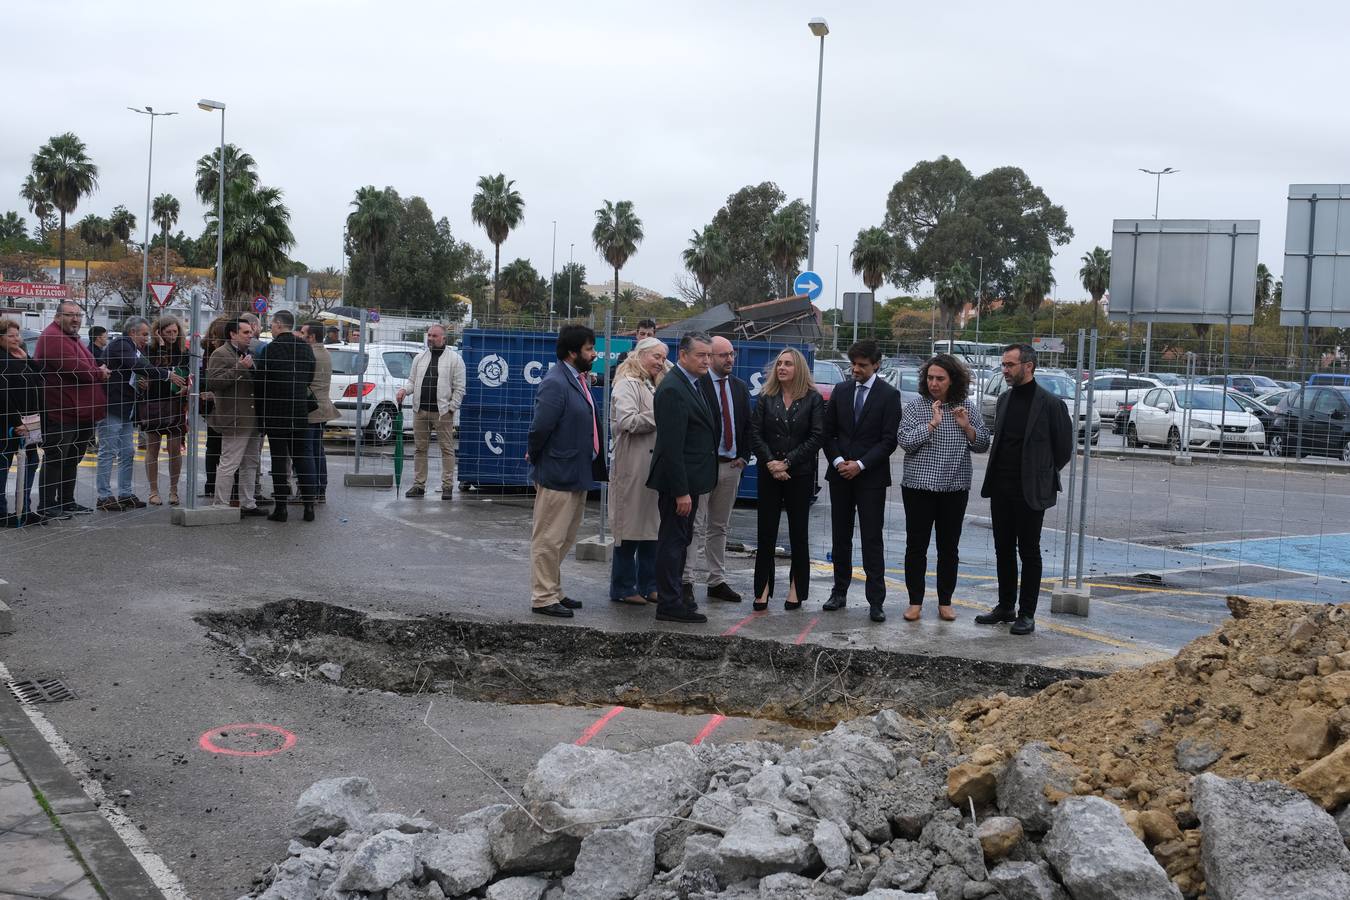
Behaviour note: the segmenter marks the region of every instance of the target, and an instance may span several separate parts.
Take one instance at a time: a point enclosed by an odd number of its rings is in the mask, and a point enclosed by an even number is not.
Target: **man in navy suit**
[[[902,409],[899,391],[877,375],[882,354],[875,340],[861,340],[848,349],[853,379],[835,386],[825,412],[825,452],[830,464],[826,476],[830,489],[834,586],[823,608],[828,611],[843,609],[852,579],[852,549],[855,513],[858,521],[866,581],[866,593],[872,622],[884,622],[885,570],[883,530],[886,493],[891,484],[890,457],[897,448]]]
[[[531,478],[536,487],[531,544],[532,578],[532,612],[547,616],[569,618],[583,603],[564,596],[561,586],[561,562],[574,545],[582,517],[587,492],[599,481],[608,480],[599,414],[589,388],[588,374],[596,357],[594,331],[582,325],[564,325],[560,331],[555,351],[559,361],[542,379],[535,399],[534,412],[528,435],[527,458],[531,465]]]

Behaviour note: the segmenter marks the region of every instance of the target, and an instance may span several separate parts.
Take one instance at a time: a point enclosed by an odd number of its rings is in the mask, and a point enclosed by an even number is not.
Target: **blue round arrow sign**
[[[812,300],[819,298],[823,289],[823,282],[819,275],[810,271],[803,271],[796,278],[793,285],[794,296],[805,296]]]

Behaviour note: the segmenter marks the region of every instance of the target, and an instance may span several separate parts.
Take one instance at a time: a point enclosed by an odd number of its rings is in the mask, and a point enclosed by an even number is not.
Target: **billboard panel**
[[[1287,326],[1336,327],[1350,327],[1350,185],[1290,185],[1289,191],[1280,325]]]
[[[1140,220],[1114,220],[1112,241],[1109,320],[1118,321],[1174,323],[1251,324],[1254,314],[1259,235],[1258,220]]]
[[[870,292],[844,292],[842,302],[842,322],[852,324],[855,320],[860,324],[872,324],[875,318],[874,313],[874,295]]]

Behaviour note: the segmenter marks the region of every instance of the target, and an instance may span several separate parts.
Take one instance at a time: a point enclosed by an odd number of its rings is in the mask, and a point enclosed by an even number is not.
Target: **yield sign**
[[[148,286],[161,308],[167,306],[170,297],[175,287],[175,283],[165,282],[149,282]]]

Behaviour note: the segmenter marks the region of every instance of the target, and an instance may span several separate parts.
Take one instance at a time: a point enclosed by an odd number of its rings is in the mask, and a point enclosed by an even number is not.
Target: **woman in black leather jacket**
[[[784,609],[799,609],[809,593],[810,563],[808,539],[808,515],[816,481],[818,452],[824,440],[824,400],[815,386],[808,363],[800,352],[790,347],[779,354],[759,396],[751,417],[751,438],[758,465],[758,497],[757,546],[754,579],[754,610],[766,610],[775,585],[775,548],[782,509],[787,511],[791,557],[789,586]]]

